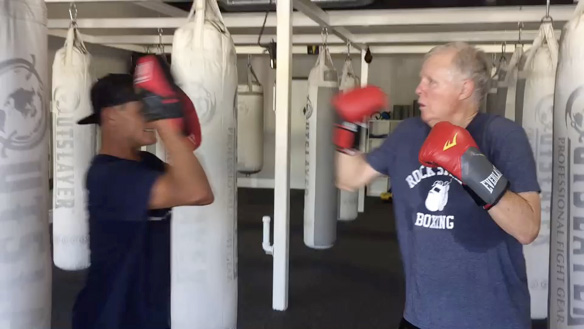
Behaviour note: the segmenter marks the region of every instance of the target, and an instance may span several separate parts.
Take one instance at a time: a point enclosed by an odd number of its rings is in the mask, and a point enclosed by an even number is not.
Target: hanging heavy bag
[[[90,264],[89,237],[87,199],[85,188],[85,176],[95,152],[95,125],[77,125],[76,122],[92,113],[90,91],[93,80],[90,73],[91,56],[84,45],[81,35],[75,26],[71,25],[63,48],[57,50],[53,63],[52,82],[53,147],[54,145],[53,170],[53,260],[56,266],[65,270],[80,270],[88,268]]]
[[[52,273],[48,214],[49,202],[49,164],[48,160],[49,118],[48,60],[47,11],[44,0],[0,0],[0,328],[51,329],[51,291]]]
[[[171,62],[171,69],[177,84],[192,100],[200,120],[203,142],[195,152],[209,179],[215,198],[211,205],[177,207],[173,209],[172,240],[171,314],[173,329],[203,328],[208,329],[235,329],[237,324],[237,231],[236,142],[237,132],[236,111],[237,73],[235,47],[230,34],[224,23],[216,1],[212,0],[197,0],[190,11],[186,24],[177,29],[174,35]]]
[[[251,59],[249,59],[246,72],[247,83],[238,85],[237,124],[238,124],[237,153],[237,163],[239,172],[245,174],[252,174],[257,173],[262,170],[264,153],[263,151],[264,115],[264,104],[263,89],[255,73],[251,64]]]
[[[582,252],[584,237],[583,224],[584,210],[584,189],[582,183],[584,172],[584,13],[584,2],[580,1],[572,17],[563,28],[560,40],[558,63],[555,84],[553,119],[553,160],[551,228],[550,243],[550,258],[549,306],[548,310],[549,328],[560,329],[574,329],[584,327],[584,305],[582,297],[584,282],[583,260]]]
[[[340,190],[339,197],[339,220],[344,221],[350,221],[355,220],[358,216],[358,191],[352,192],[353,191]],[[345,92],[359,86],[360,84],[359,77],[355,74],[350,56],[347,57],[344,63],[339,88],[339,92]]]
[[[547,299],[549,259],[549,248],[552,166],[553,160],[552,156],[553,100],[558,54],[558,45],[551,23],[543,23],[540,27],[538,35],[535,39],[522,68],[525,79],[524,93],[519,124],[523,126],[529,139],[537,165],[537,176],[541,191],[541,227],[538,238],[531,244],[524,246],[524,250],[531,300],[531,314],[533,319],[543,319],[547,317]]]

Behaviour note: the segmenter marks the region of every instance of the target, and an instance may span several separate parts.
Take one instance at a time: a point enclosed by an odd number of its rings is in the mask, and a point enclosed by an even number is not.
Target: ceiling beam
[[[437,44],[428,44],[422,45],[379,45],[369,47],[374,57],[377,54],[423,54],[427,52]],[[130,51],[141,52],[146,52],[146,47],[133,44],[119,44],[113,43],[105,37],[82,34],[83,42],[91,44],[96,44],[108,47]],[[236,46],[236,53],[240,55],[267,55],[265,48],[258,46]],[[488,53],[501,53],[503,47],[501,43],[497,44],[480,44],[474,45]],[[328,47],[330,54],[347,54],[347,47],[343,45],[333,45]],[[296,55],[307,55],[307,48],[302,46],[292,46],[292,52]],[[66,38],[67,34],[67,30],[51,30],[48,34],[57,37]],[[515,44],[510,44],[505,47],[505,53],[512,53],[515,48]],[[361,54],[358,50],[353,48],[350,52],[356,55]],[[163,51],[170,54],[171,47],[166,46]],[[530,45],[525,46],[526,51]]]
[[[153,0],[147,1],[136,2],[135,5],[157,12],[157,13],[172,17],[181,17],[185,18],[188,16],[188,12],[174,6],[165,3],[160,0]]]
[[[511,7],[481,7],[422,9],[379,10],[360,10],[326,11],[328,15],[328,25],[332,27],[385,26],[414,25],[494,24],[499,23],[539,23],[545,14],[545,6]],[[153,18],[137,18],[117,18],[77,19],[79,28],[110,29],[114,28],[123,29],[164,28],[177,28],[185,24],[184,18],[173,17]],[[257,12],[255,13],[224,13],[223,17],[227,28],[257,28],[263,25],[265,13]],[[573,15],[576,5],[559,5],[550,7],[550,14],[557,24],[569,20]],[[294,12],[292,16],[293,27],[319,27],[319,24],[301,12]],[[48,28],[67,28],[70,23],[70,19],[49,19]],[[273,28],[277,25],[275,13],[269,13],[265,26]]]
[[[320,26],[327,29],[327,43],[328,41],[328,37],[329,29],[331,34],[335,35],[345,43],[349,43],[358,50],[363,50],[366,46],[358,42],[355,36],[344,27],[340,26],[331,26],[328,13],[323,10],[309,0],[293,0],[293,5],[294,9],[298,10],[318,24]]]
[[[101,45],[107,47],[112,48],[129,51],[140,52],[144,52],[146,47],[136,45],[128,44],[113,44],[100,42],[102,41],[93,36],[85,34],[82,34],[82,38],[84,43],[95,44]],[[51,36],[63,38],[67,38],[67,34],[68,34],[67,30],[49,30],[48,34]]]
[[[512,31],[476,31],[472,32],[443,32],[421,33],[384,33],[362,34],[355,34],[351,36],[353,43],[359,43],[373,45],[377,44],[422,43],[438,43],[458,41],[473,43],[505,42],[514,43],[518,41],[518,32]],[[100,43],[119,44],[127,44],[156,45],[160,43],[159,35],[109,35],[107,36],[93,36],[93,39]],[[321,34],[298,34],[292,36],[292,43],[295,45],[314,45],[323,43]],[[257,45],[257,35],[249,34],[233,34],[232,39],[236,45]],[[538,31],[531,30],[522,32],[521,38],[523,43],[532,42],[538,34]],[[337,36],[333,35],[328,37],[327,43],[337,45],[346,43],[346,41]],[[171,45],[173,40],[173,35],[164,35],[162,38],[162,44]],[[267,39],[276,39],[276,35],[263,35]],[[560,37],[561,30],[556,30],[556,38]]]

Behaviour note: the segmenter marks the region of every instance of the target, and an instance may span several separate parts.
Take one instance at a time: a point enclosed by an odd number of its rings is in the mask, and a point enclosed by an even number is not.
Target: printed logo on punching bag
[[[305,125],[305,196],[307,196],[310,190],[310,179],[309,181],[310,170],[310,124],[308,119],[312,116],[313,108],[309,97],[307,95],[307,101],[305,106],[303,110],[306,120]]]
[[[216,111],[216,95],[212,93],[200,83],[190,84],[184,88],[185,93],[190,97],[194,105],[201,123],[206,123],[210,122],[213,118]],[[233,110],[236,111],[236,107],[233,107]]]
[[[47,116],[44,109],[44,87],[41,79],[35,68],[35,58],[33,54],[31,61],[21,58],[12,59],[0,62],[0,80],[11,81],[7,86],[3,85],[0,89],[0,157],[7,158],[6,150],[23,151],[31,149],[43,140],[47,126]]]
[[[55,209],[64,208],[74,209],[75,203],[75,188],[74,159],[75,139],[74,128],[76,127],[75,112],[79,108],[81,101],[79,92],[74,84],[70,84],[66,86],[56,86],[53,95],[53,100],[57,112],[54,135],[55,140],[54,149],[55,147],[54,162],[54,191],[55,201],[54,205]],[[61,241],[60,237],[54,237],[55,241],[67,243],[65,240]],[[87,237],[84,237],[84,242]]]
[[[537,173],[538,179],[542,192],[540,196],[543,204],[542,207],[541,227],[540,234],[532,244],[535,246],[549,243],[550,222],[551,202],[553,155],[553,107],[554,95],[550,94],[542,98],[537,104],[535,110],[535,129],[528,129],[528,136],[533,146],[534,153],[537,160]]]
[[[555,161],[554,204],[553,218],[554,224],[554,243],[551,256],[553,266],[550,271],[555,284],[550,292],[550,299],[555,307],[555,320],[571,326],[584,324],[584,189],[582,185],[584,178],[584,85],[575,89],[570,95],[567,101],[565,114],[567,134],[559,132],[556,138],[557,157]]]
[[[38,156],[44,152],[39,144],[44,140],[47,129],[47,114],[45,110],[44,88],[43,81],[35,68],[35,55],[31,61],[23,58],[14,58],[0,62],[0,218],[3,228],[12,230],[11,235],[4,235],[0,240],[0,269],[6,274],[0,284],[0,288],[5,295],[2,301],[9,300],[10,296],[23,295],[22,303],[0,308],[0,322],[12,321],[12,327],[27,328],[36,328],[47,327],[50,323],[50,303],[46,306],[45,299],[50,288],[50,266],[47,262],[49,246],[47,225],[46,191],[48,181],[45,163],[48,159]],[[33,300],[15,290],[24,289],[38,295]],[[30,159],[24,160],[12,156],[16,151]],[[5,269],[19,269],[14,274]]]

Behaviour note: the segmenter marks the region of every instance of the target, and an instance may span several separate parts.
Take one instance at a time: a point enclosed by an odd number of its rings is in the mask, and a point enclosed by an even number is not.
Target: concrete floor
[[[384,203],[375,198],[368,198],[366,205],[367,212],[351,223],[339,223],[337,243],[332,249],[318,251],[307,248],[303,242],[303,191],[293,191],[291,198],[291,216],[289,309],[285,312],[276,312],[271,309],[272,267],[272,256],[265,255],[261,247],[262,235],[262,215],[273,215],[273,190],[239,189],[238,204],[239,292],[238,329],[392,329],[397,327],[403,308],[403,277],[392,216],[391,204]],[[53,329],[69,329],[71,309],[76,296],[84,281],[85,272],[66,272],[55,268],[53,276]],[[545,329],[545,323],[534,324],[533,329]]]

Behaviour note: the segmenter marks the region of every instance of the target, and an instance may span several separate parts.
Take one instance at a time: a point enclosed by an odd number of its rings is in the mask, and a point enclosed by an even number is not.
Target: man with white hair
[[[341,189],[356,190],[381,175],[391,177],[395,217],[406,280],[406,303],[400,328],[439,329],[526,329],[531,328],[530,303],[523,246],[534,241],[540,231],[540,188],[537,181],[535,161],[526,134],[521,126],[502,117],[479,112],[488,89],[490,66],[483,52],[465,43],[449,43],[435,48],[427,54],[420,75],[420,82],[416,90],[419,100],[421,116],[404,120],[380,147],[367,154],[356,152],[346,127],[378,110],[383,101],[371,101],[371,95],[357,89],[353,94],[341,94],[333,102],[341,118],[348,121],[337,130],[337,184]],[[369,101],[354,101],[360,97]]]

